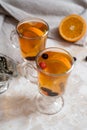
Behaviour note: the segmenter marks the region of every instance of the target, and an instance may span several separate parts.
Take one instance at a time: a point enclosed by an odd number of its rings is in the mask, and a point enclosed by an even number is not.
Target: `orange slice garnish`
[[[59,26],[59,32],[62,38],[70,42],[75,42],[79,40],[85,35],[87,27],[86,25],[86,21],[83,19],[84,18],[76,14],[71,14],[73,15],[66,16],[61,22]]]
[[[40,37],[44,35],[44,32],[38,28],[33,26],[31,26],[27,23],[24,23],[18,27],[18,32],[23,36],[31,38],[36,38],[34,37],[40,36]]]
[[[29,27],[29,31],[31,31],[38,35],[39,36],[43,36],[44,32],[43,32],[39,29],[35,27]]]

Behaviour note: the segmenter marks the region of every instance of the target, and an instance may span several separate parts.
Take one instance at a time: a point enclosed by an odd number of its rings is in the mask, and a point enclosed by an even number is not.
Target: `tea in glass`
[[[29,78],[32,72],[33,73],[34,73],[33,69],[32,64],[34,64],[35,58],[39,52],[40,51],[44,49],[45,49],[46,42],[48,34],[49,29],[49,25],[43,20],[39,18],[26,18],[22,20],[21,20],[17,25],[15,29],[11,32],[10,39],[13,47],[17,49],[19,48],[21,56],[22,56],[21,61],[19,61],[19,66],[18,64],[19,70],[18,68],[20,75],[21,75],[28,78],[27,79],[27,80],[31,79]],[[25,69],[27,68],[27,64],[29,65],[28,70],[28,71]],[[27,73],[26,75],[26,70],[27,72]]]
[[[73,58],[70,54],[70,53],[65,50],[61,48],[60,48],[50,47],[52,48],[47,48],[43,50],[38,54],[36,58],[36,62],[38,77],[38,83],[39,93],[36,98],[36,104],[38,109],[41,113],[50,114],[54,114],[61,110],[64,104],[64,101],[62,95],[64,92],[66,85],[68,77],[73,67],[74,62]]]
[[[26,19],[20,22],[17,26],[18,39],[19,39],[21,53],[24,59],[31,60],[33,60],[36,56],[39,51],[45,48],[46,38],[47,40],[48,28],[49,30],[48,24],[44,21],[40,19],[36,19],[38,18],[34,19],[33,18],[31,19]]]
[[[65,72],[67,72],[71,69],[72,65],[72,61],[70,56],[66,53],[62,51],[62,52],[54,50],[56,51],[54,51],[49,49],[49,50],[45,52],[41,55],[39,57],[37,63],[38,61],[38,65],[40,70],[38,73],[39,73],[38,76],[39,88],[41,93],[46,95],[49,96],[56,96],[60,95],[64,92],[65,88],[65,86],[67,79],[69,75],[70,74]]]

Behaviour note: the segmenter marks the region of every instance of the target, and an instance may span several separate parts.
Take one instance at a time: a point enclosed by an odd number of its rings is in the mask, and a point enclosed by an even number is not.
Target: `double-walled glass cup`
[[[50,115],[59,112],[62,108],[64,104],[64,100],[62,96],[65,90],[67,82],[69,76],[71,71],[72,71],[74,65],[74,61],[73,58],[70,53],[65,50],[61,48],[49,47],[51,48],[45,48],[44,50],[40,51],[36,57],[35,61],[36,65],[36,67],[33,67],[36,69],[37,73],[37,80],[39,91],[38,95],[36,97],[36,105],[38,110],[42,113]],[[26,73],[25,76],[26,74],[28,79],[28,63],[27,66]],[[37,82],[36,81],[36,78],[33,77],[33,83]]]
[[[10,84],[10,82],[12,79],[13,78],[18,76],[17,68],[16,63],[14,60],[9,57],[5,55],[0,53],[0,94],[6,91],[8,88]]]
[[[12,42],[12,45],[17,48],[17,47],[20,48],[21,56],[23,57],[24,61],[29,61],[27,62],[31,61],[36,59],[35,58],[39,51],[43,50],[45,47],[46,42],[49,29],[49,27],[47,23],[43,20],[39,18],[26,18],[22,20],[17,24],[15,31],[14,29],[12,32],[10,38]],[[18,42],[17,40],[18,38]]]

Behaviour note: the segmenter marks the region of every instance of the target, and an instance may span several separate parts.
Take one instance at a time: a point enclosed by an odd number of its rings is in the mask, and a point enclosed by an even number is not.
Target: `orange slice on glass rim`
[[[66,16],[61,22],[59,26],[59,32],[62,38],[70,42],[75,42],[79,40],[85,35],[87,27],[86,22],[83,18],[82,16],[75,14],[71,14],[73,15]]]

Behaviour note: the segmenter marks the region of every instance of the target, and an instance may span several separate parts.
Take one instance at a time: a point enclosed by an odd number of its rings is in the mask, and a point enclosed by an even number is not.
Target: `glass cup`
[[[62,96],[65,90],[67,82],[67,80],[69,76],[71,71],[72,71],[74,64],[74,60],[70,53],[65,50],[61,48],[50,47],[43,50],[38,53],[35,60],[36,65],[37,66],[33,68],[37,70],[37,74],[38,84],[39,92],[37,96],[36,97],[36,105],[38,110],[42,113],[50,115],[59,112],[62,108],[64,104],[64,100]],[[28,76],[28,65],[27,63],[27,67],[26,72]],[[37,80],[34,77],[33,76],[33,81]]]
[[[39,18],[26,18],[24,19],[17,24],[16,29],[11,32],[11,34],[10,38],[12,42],[12,45],[17,48],[17,47],[20,48],[21,56],[22,56],[24,60],[22,60],[27,62],[35,60],[35,58],[39,51],[43,50],[45,47],[47,37],[49,29],[49,27],[47,23],[43,20]],[[26,65],[26,63],[23,63],[23,65]]]
[[[9,57],[5,55],[0,53],[0,94],[4,92],[8,89],[10,82],[12,79],[13,78],[17,76],[18,74],[16,64],[14,60]]]

